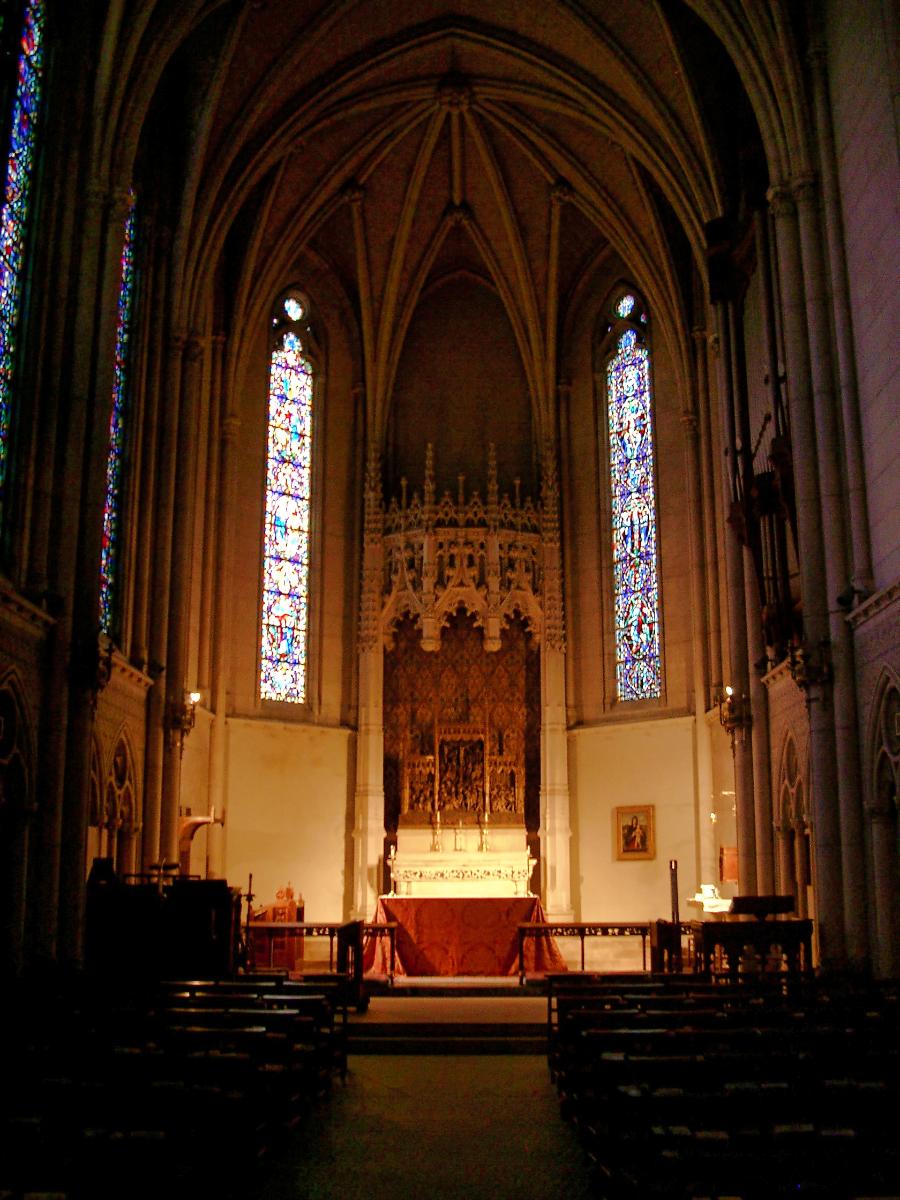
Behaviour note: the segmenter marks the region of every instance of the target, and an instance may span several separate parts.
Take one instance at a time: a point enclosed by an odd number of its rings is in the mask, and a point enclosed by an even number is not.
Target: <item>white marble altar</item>
[[[523,826],[486,828],[469,826],[399,828],[397,850],[390,860],[392,895],[415,897],[493,897],[530,895],[530,879],[535,860],[529,854]]]

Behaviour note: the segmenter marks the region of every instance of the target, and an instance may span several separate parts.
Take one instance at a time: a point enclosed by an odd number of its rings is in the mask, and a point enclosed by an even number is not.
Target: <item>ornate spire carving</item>
[[[565,628],[563,602],[559,507],[559,492],[556,447],[549,439],[544,450],[542,466],[542,503],[541,518],[544,552],[543,590],[542,594],[545,624],[545,641],[548,648],[559,651],[565,651]]]
[[[364,539],[360,607],[359,647],[361,652],[372,651],[377,647],[379,638],[382,580],[382,539],[384,524],[384,517],[381,482],[380,459],[377,446],[374,441],[369,443],[367,450],[364,492]]]
[[[384,639],[390,645],[396,621],[408,614],[421,624],[423,650],[439,650],[440,632],[460,606],[473,616],[484,632],[484,648],[490,652],[500,649],[502,625],[516,614],[524,619],[535,639],[542,636],[544,620],[540,597],[544,563],[541,512],[529,498],[521,502],[517,487],[515,502],[499,494],[495,446],[489,447],[486,504],[476,490],[466,497],[464,477],[460,477],[457,497],[447,493],[435,503],[434,446],[427,446],[422,505],[415,496],[410,506],[393,499],[385,512],[383,526],[384,588],[381,628]]]

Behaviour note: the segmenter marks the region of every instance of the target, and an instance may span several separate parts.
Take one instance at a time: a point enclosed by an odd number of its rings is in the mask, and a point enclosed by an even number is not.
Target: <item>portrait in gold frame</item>
[[[614,811],[614,842],[616,859],[624,861],[655,859],[654,805],[637,805],[616,807]]]

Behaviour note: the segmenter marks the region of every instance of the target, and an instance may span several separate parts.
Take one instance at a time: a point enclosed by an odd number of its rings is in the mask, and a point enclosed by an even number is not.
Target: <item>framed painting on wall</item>
[[[617,860],[646,860],[655,858],[654,805],[641,805],[637,806],[618,807],[614,808],[614,843]]]

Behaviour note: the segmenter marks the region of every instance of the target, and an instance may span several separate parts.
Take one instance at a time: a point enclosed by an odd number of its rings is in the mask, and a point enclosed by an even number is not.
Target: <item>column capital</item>
[[[807,60],[811,67],[817,70],[822,69],[826,63],[826,48],[824,40],[821,36],[815,36],[811,41],[807,50]]]
[[[874,825],[886,825],[891,824],[894,820],[894,816],[890,809],[884,804],[877,800],[865,805],[865,810],[870,822]]]
[[[84,192],[84,200],[86,205],[95,208],[102,208],[108,203],[109,197],[109,190],[97,180],[91,180],[88,184]]]
[[[124,188],[118,187],[111,190],[108,194],[108,211],[112,222],[117,225],[123,223],[134,202],[134,192],[130,187]]]
[[[551,201],[554,206],[560,207],[570,202],[574,199],[574,191],[570,183],[561,177],[556,180],[551,189]]]
[[[229,415],[224,418],[221,428],[223,441],[231,442],[235,441],[240,430],[241,424],[240,418],[234,415]]]
[[[364,202],[365,196],[365,189],[354,179],[347,182],[344,186],[341,193],[343,200],[355,210],[359,210]]]
[[[795,199],[798,206],[810,207],[818,205],[821,194],[818,177],[813,171],[799,174],[792,179],[791,184]]]
[[[183,349],[186,362],[189,364],[194,365],[202,360],[204,352],[204,339],[196,333],[193,333],[183,340],[184,344]]]
[[[793,216],[796,212],[796,205],[794,193],[792,187],[785,183],[778,183],[770,187],[766,194],[770,212],[777,219]]]

